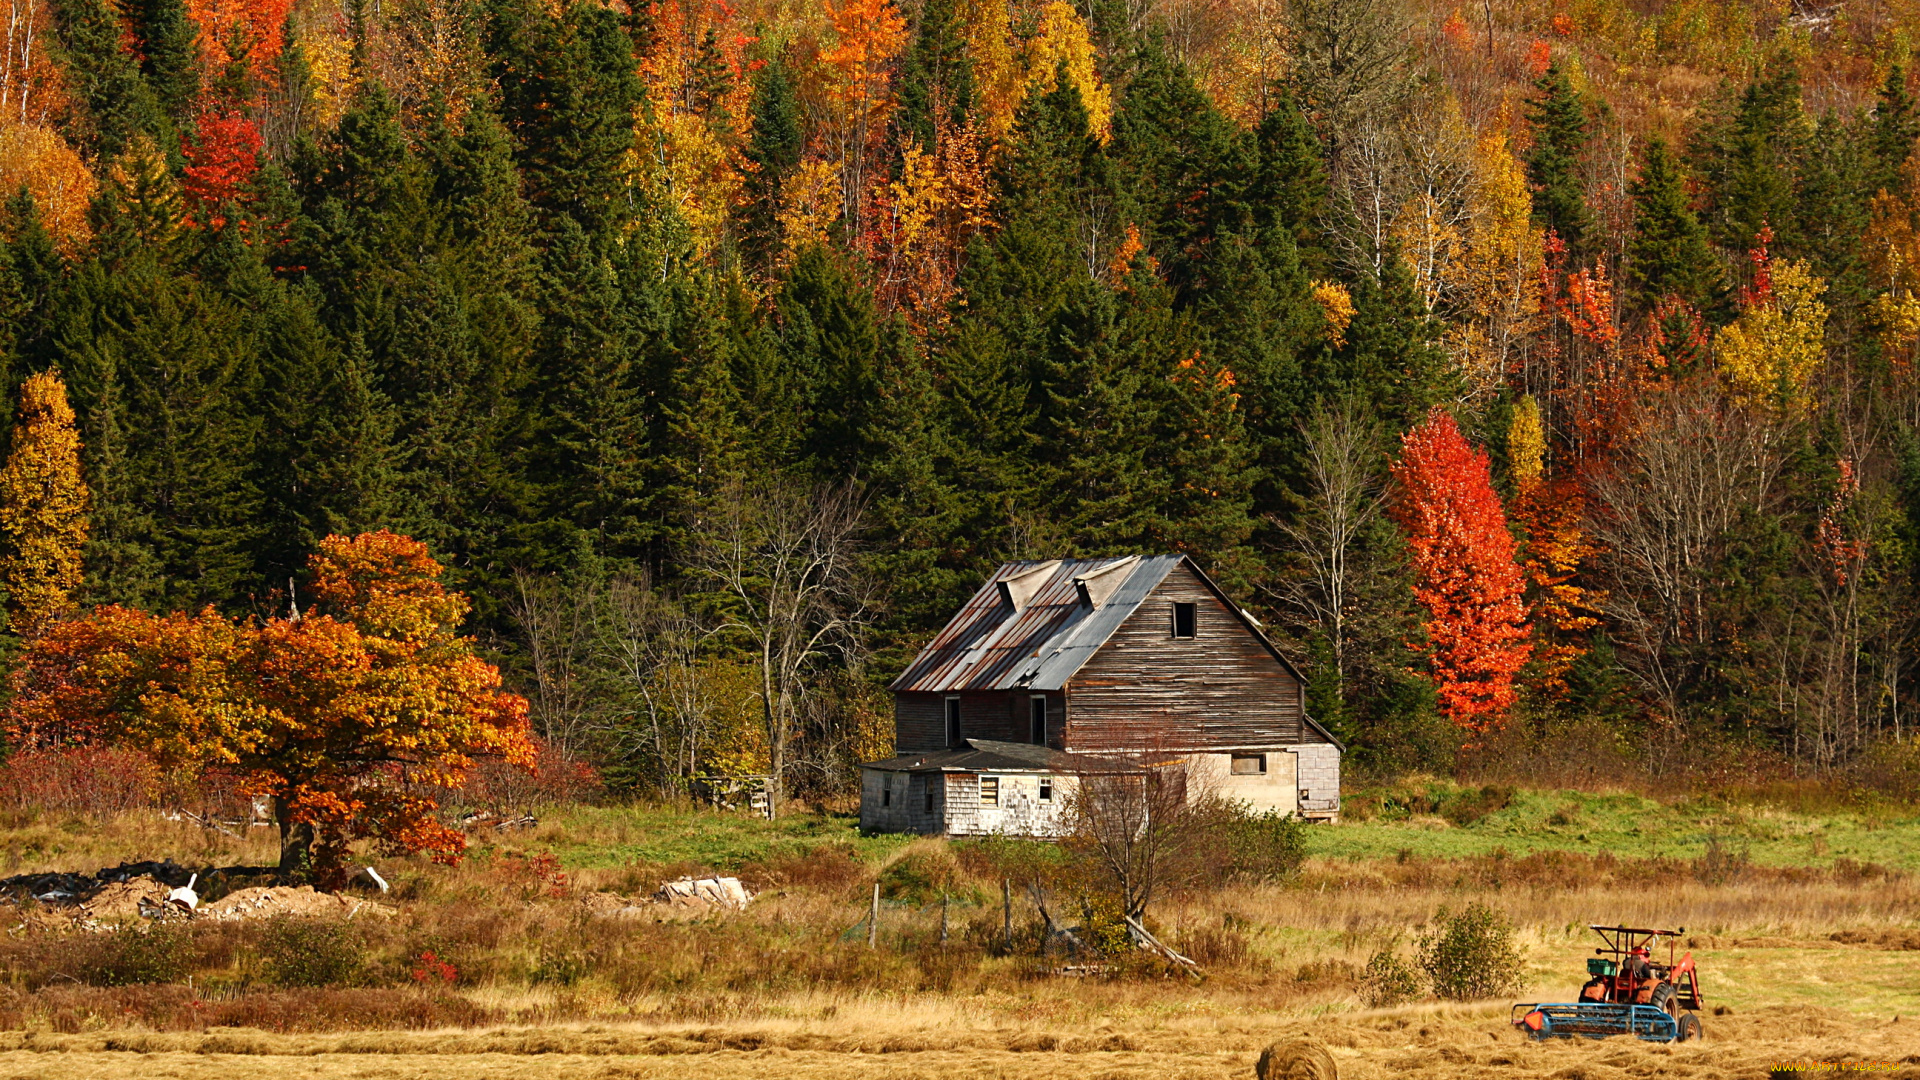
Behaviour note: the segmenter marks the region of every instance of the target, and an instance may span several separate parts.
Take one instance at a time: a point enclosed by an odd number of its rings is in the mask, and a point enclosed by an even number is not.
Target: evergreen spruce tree
[[[827,246],[813,246],[800,253],[779,294],[776,307],[780,339],[788,368],[802,380],[806,430],[799,448],[801,461],[821,481],[833,484],[855,476],[875,449],[871,440],[882,358],[881,337],[870,289],[847,258]]]
[[[1706,230],[1693,213],[1680,165],[1664,140],[1655,135],[1648,144],[1640,173],[1630,188],[1634,206],[1634,231],[1627,248],[1627,273],[1640,306],[1647,309],[1668,296],[1677,297],[1700,309],[1714,307],[1722,290],[1721,267],[1710,246]]]
[[[1326,274],[1329,264],[1321,220],[1330,198],[1320,142],[1292,96],[1282,93],[1251,134],[1253,165],[1244,195],[1257,229],[1282,228],[1290,233],[1302,263],[1311,274]]]
[[[91,421],[82,435],[88,449],[89,481],[100,506],[93,541],[105,551],[87,561],[103,599],[172,609],[193,609],[208,603],[230,607],[259,591],[254,559],[259,537],[258,493],[250,473],[261,422],[253,407],[258,395],[258,350],[243,312],[224,297],[142,255],[111,269],[94,262],[80,269],[63,299],[54,345],[62,369],[69,372],[77,410]]]
[[[199,28],[189,13],[184,0],[132,0],[128,7],[141,47],[140,70],[159,105],[177,125],[191,120],[199,102],[201,58],[198,42]],[[290,34],[287,39],[290,44],[296,40]]]
[[[1810,261],[1813,271],[1828,283],[1824,299],[1833,320],[1833,329],[1846,336],[1863,319],[1874,292],[1884,286],[1872,279],[1869,260],[1862,258],[1879,163],[1873,152],[1871,129],[1857,118],[1829,112],[1820,118],[1798,174],[1797,195],[1798,207],[1819,207],[1819,213],[1800,212],[1792,252]]]
[[[744,155],[752,167],[745,177],[741,228],[742,246],[750,266],[760,275],[771,275],[775,258],[781,248],[777,215],[786,178],[799,163],[805,145],[801,111],[784,63],[775,57],[757,74],[751,103],[752,133]]]
[[[1764,226],[1774,230],[1776,255],[1797,256],[1801,249],[1799,200],[1796,194],[1804,158],[1812,140],[1812,129],[1802,102],[1797,66],[1789,56],[1775,60],[1770,73],[1748,85],[1734,101],[1724,100],[1713,108],[1690,142],[1690,159],[1706,181],[1709,208],[1704,219],[1715,242],[1729,252],[1745,252]]]
[[[161,147],[172,147],[177,141],[153,91],[141,77],[136,60],[122,48],[122,26],[117,10],[108,0],[60,0],[52,8],[67,89],[84,108],[85,125],[79,141],[88,153],[109,159],[125,151],[137,133],[145,132]]]
[[[1871,150],[1876,165],[1871,185],[1875,190],[1892,189],[1901,168],[1912,154],[1916,140],[1920,138],[1920,112],[1907,88],[1907,73],[1904,65],[1896,64],[1891,66],[1879,92],[1872,119]]]
[[[51,364],[49,333],[67,266],[47,233],[30,194],[23,188],[6,201],[0,213],[0,238],[4,238],[5,255],[0,273],[0,327],[6,349],[4,356],[9,363],[7,384],[19,379],[17,372]]]
[[[1595,223],[1586,205],[1580,163],[1588,138],[1586,108],[1557,61],[1534,82],[1535,96],[1527,101],[1526,116],[1533,139],[1525,159],[1529,182],[1534,190],[1534,221],[1556,232],[1575,258],[1588,255]]]
[[[1114,187],[1128,198],[1123,214],[1150,238],[1149,246],[1170,282],[1184,292],[1204,275],[1200,265],[1223,219],[1233,215],[1224,204],[1236,203],[1250,169],[1235,126],[1194,82],[1187,70],[1156,47],[1149,47],[1138,57],[1139,69],[1127,88],[1116,111],[1110,159],[1114,164]]]
[[[626,323],[615,270],[574,220],[562,218],[545,257],[541,280],[541,332],[538,344],[539,383],[545,404],[536,475],[559,532],[544,538],[556,553],[569,544],[575,531],[600,555],[631,558],[639,553],[644,523],[648,431],[642,387],[638,386],[633,335]]]
[[[498,0],[490,6],[488,52],[500,90],[503,119],[515,138],[528,197],[543,224],[551,226],[556,214],[572,215],[591,235],[611,230],[627,216],[627,161],[633,147],[634,113],[644,99],[627,22],[612,9],[593,4],[569,4],[557,16],[547,5],[529,0]]]
[[[936,146],[936,132],[942,124],[957,128],[964,125],[974,106],[973,64],[966,50],[965,28],[956,11],[954,0],[927,0],[920,8],[912,45],[903,59],[897,89],[898,112],[896,122],[902,146],[917,145],[930,153]]]

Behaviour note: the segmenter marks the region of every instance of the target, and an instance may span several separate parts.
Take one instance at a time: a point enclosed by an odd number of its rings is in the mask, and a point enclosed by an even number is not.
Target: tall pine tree
[[[1714,306],[1722,290],[1720,262],[1710,247],[1706,230],[1693,212],[1681,167],[1663,138],[1654,136],[1648,144],[1640,173],[1630,188],[1634,207],[1634,231],[1627,248],[1627,272],[1638,302],[1645,309],[1668,297],[1677,297],[1699,309]]]

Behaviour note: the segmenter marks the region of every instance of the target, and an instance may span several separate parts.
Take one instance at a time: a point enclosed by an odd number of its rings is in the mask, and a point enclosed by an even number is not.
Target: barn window
[[[924,808],[926,813],[932,814],[935,809],[935,796],[934,779],[929,776],[925,792],[925,803]]]
[[[883,773],[882,802],[882,807],[888,807],[891,805],[892,783],[892,778],[890,773]]]
[[[957,696],[950,696],[945,698],[945,721],[947,744],[951,747],[958,747],[961,742],[961,716],[960,709],[961,699]]]
[[[999,777],[982,777],[979,782],[980,801],[983,806],[999,806]]]
[[[1264,775],[1267,771],[1267,762],[1265,754],[1241,755],[1236,754],[1231,757],[1230,772],[1234,775]]]
[[[1039,801],[1044,802],[1051,802],[1053,797],[1053,782],[1051,777],[1042,777],[1039,782]]]
[[[1043,746],[1047,741],[1047,699],[1040,695],[1030,697],[1030,742]]]
[[[1196,635],[1196,627],[1197,607],[1195,603],[1175,602],[1173,606],[1173,637],[1183,639],[1193,639]]]

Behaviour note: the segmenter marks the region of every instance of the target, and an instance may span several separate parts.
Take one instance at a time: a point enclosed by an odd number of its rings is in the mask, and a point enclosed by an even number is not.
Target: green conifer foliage
[[[76,406],[88,420],[83,430],[90,485],[100,502],[88,565],[95,594],[173,610],[234,604],[259,589],[255,571],[258,492],[250,471],[261,422],[254,406],[259,389],[258,352],[243,311],[224,296],[170,272],[148,255],[112,268],[93,263],[79,270],[65,298],[54,345],[63,370],[70,371]]]
[[[1282,94],[1252,132],[1253,170],[1244,195],[1258,228],[1282,228],[1290,233],[1306,268],[1317,275],[1325,272],[1328,264],[1322,221],[1329,199],[1329,189],[1319,141],[1292,96]]]
[[[963,23],[957,16],[954,0],[926,0],[920,10],[912,44],[903,59],[897,94],[899,110],[897,121],[902,145],[917,145],[928,150],[935,148],[938,128],[943,124],[958,128],[964,125],[974,105],[973,64],[966,51]]]
[[[1184,289],[1199,276],[1217,226],[1232,212],[1220,204],[1235,202],[1250,166],[1236,128],[1198,87],[1184,68],[1155,47],[1143,53],[1141,69],[1128,85],[1115,116],[1113,142],[1108,154],[1114,165],[1114,187],[1126,196],[1123,214],[1150,239],[1149,247],[1176,288]]]
[[[591,234],[616,226],[627,215],[628,159],[634,147],[634,115],[643,98],[627,22],[612,9],[593,3],[571,2],[556,17],[547,5],[529,0],[499,0],[491,6],[489,53],[500,90],[503,119],[515,138],[528,196],[543,223],[551,224],[556,214],[571,215]]]
[[[122,25],[117,11],[108,0],[60,0],[52,8],[68,89],[84,107],[86,122],[81,134],[88,151],[108,159],[125,151],[137,133],[148,133],[161,147],[171,147],[176,141],[155,93],[142,78],[134,58],[122,49]]]
[[[881,336],[870,293],[847,258],[829,248],[817,245],[800,252],[776,302],[780,337],[789,368],[802,381],[807,425],[800,449],[801,457],[822,481],[836,482],[854,475],[870,454],[881,359]]]
[[[1627,272],[1640,305],[1648,308],[1667,296],[1677,297],[1700,309],[1714,305],[1723,287],[1719,260],[1709,245],[1706,229],[1693,213],[1681,168],[1665,141],[1657,136],[1649,141],[1639,176],[1630,187],[1634,205],[1634,233],[1628,244]]]
[[[642,390],[637,378],[634,335],[626,320],[614,268],[572,218],[562,218],[541,273],[541,334],[536,351],[541,364],[539,383],[546,398],[537,474],[557,526],[583,532],[597,553],[632,556],[638,551],[645,509],[648,431]]]
[[[201,56],[198,44],[199,28],[190,15],[184,0],[132,0],[127,9],[141,43],[140,69],[160,106],[177,125],[187,122],[196,112],[201,91]]]
[[[1580,162],[1588,139],[1588,115],[1580,96],[1556,61],[1534,83],[1535,95],[1527,101],[1526,118],[1534,140],[1525,158],[1529,182],[1534,189],[1534,221],[1556,232],[1576,258],[1586,256],[1595,224],[1586,203]]]
[[[1871,151],[1877,165],[1870,185],[1876,190],[1891,187],[1901,168],[1912,154],[1916,140],[1920,138],[1920,113],[1907,87],[1907,70],[1902,64],[1891,66],[1880,89],[1872,117]]]
[[[1706,222],[1716,243],[1729,252],[1746,252],[1764,226],[1774,230],[1776,253],[1798,255],[1801,239],[1796,191],[1804,158],[1813,134],[1803,105],[1797,68],[1789,57],[1775,62],[1772,72],[1748,85],[1734,102],[1723,103],[1696,134],[1689,151],[1707,184],[1709,204]]]
[[[751,103],[752,133],[744,155],[752,166],[744,181],[746,201],[741,224],[742,246],[753,269],[764,275],[770,274],[781,243],[776,215],[780,206],[785,179],[800,162],[805,143],[801,111],[784,62],[775,57],[757,74]]]

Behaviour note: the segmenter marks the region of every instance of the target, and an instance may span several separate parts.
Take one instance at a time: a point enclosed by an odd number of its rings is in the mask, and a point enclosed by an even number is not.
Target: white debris
[[[686,878],[663,884],[654,896],[655,902],[678,905],[698,905],[744,909],[752,901],[752,894],[735,877],[714,877],[701,879]]]
[[[171,890],[167,895],[167,902],[181,907],[190,912],[197,909],[200,901],[197,892],[192,888],[197,882],[197,873],[191,876],[188,885]]]

